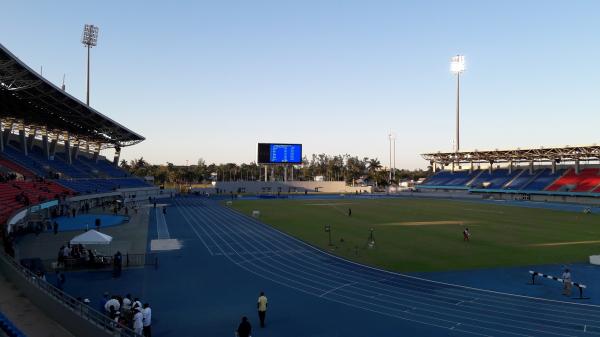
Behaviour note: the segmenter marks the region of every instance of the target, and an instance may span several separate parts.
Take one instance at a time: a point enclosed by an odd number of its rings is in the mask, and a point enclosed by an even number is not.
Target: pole
[[[91,46],[89,45],[87,45],[87,88],[86,99],[86,103],[89,107],[89,103],[90,85],[90,52]]]
[[[395,174],[396,167],[395,158],[396,154],[395,147],[396,139],[394,136],[393,143],[393,177],[395,180]]]
[[[458,72],[457,75],[457,89],[456,108],[456,152],[460,152],[460,72]]]
[[[391,183],[392,177],[392,138],[390,133],[389,138],[389,163],[390,161],[389,169],[390,167],[389,176],[389,180]]]

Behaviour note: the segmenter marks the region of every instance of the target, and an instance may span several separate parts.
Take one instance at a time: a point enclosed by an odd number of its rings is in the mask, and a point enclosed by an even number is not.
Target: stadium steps
[[[511,179],[505,184],[501,187],[502,189],[509,188],[511,184],[523,174],[526,172],[526,169],[522,169],[521,172]]]
[[[478,179],[480,175],[484,173],[485,170],[479,170],[479,172],[470,180],[466,183],[466,185],[467,187],[471,187],[472,183]]]
[[[565,173],[556,179],[543,190],[548,191],[558,191],[562,186],[569,185],[576,185],[576,183],[573,183],[570,178],[574,175],[575,175],[575,170],[572,168],[568,168]]]
[[[528,186],[534,182],[544,173],[546,169],[542,169],[538,171],[534,174],[530,180],[521,187],[522,190],[526,190]],[[557,178],[558,179],[561,177]],[[527,168],[526,170],[528,170]]]

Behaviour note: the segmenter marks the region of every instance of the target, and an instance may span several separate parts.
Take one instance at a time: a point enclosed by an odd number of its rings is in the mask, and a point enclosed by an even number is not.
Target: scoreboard
[[[280,164],[284,163],[297,164],[302,162],[302,144],[291,144],[269,143],[258,143],[258,164]]]

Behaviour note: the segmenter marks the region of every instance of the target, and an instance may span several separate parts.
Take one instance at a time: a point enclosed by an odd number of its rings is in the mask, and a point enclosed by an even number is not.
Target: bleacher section
[[[525,185],[521,190],[532,191],[540,191],[545,189],[548,185],[552,184],[555,180],[559,178],[564,174],[565,170],[563,169],[557,169],[555,173],[552,173],[552,170],[548,168],[549,169],[544,169],[535,176],[534,180]],[[534,174],[536,173],[534,170]]]
[[[470,187],[475,188],[501,188],[507,183],[522,172],[515,170],[513,170],[510,174],[508,169],[496,169],[490,173],[487,169],[479,174],[475,180],[470,183]]]
[[[574,169],[569,169],[566,174],[561,177],[548,187],[545,189],[548,191],[561,191],[584,192],[590,192],[600,185],[600,169],[596,168],[587,168],[582,170],[577,175]]]
[[[0,209],[0,223],[6,221],[9,216],[16,211],[31,204],[36,204],[47,200],[56,199],[61,195],[72,195],[72,191],[53,182],[47,181],[42,182],[26,181],[13,181],[5,183],[0,183],[0,203],[2,206]]]
[[[554,174],[550,168],[537,169],[531,175],[528,169],[516,169],[509,174],[508,169],[494,169],[491,174],[488,170],[480,171],[475,171],[470,174],[466,171],[459,171],[453,173],[449,171],[442,171],[435,174],[420,185],[427,188],[461,188],[520,191],[563,191],[586,192],[600,192],[600,169],[584,169],[579,175],[575,175],[573,170],[557,169]]]
[[[111,192],[121,188],[131,188],[150,187],[152,186],[141,179],[132,177],[130,178],[98,179],[77,179],[71,180],[61,179],[57,180],[58,183],[75,191],[81,194],[102,193]]]
[[[429,186],[437,186],[460,187],[467,187],[466,184],[476,177],[480,172],[478,171],[474,171],[470,174],[469,171],[457,171],[453,172],[447,171],[441,171],[433,176],[426,180],[423,184]]]
[[[56,173],[60,174],[62,178],[122,178],[129,177],[128,173],[101,157],[96,162],[82,154],[76,159],[72,159],[72,164],[69,164],[64,153],[56,153],[52,159],[46,159],[40,147],[34,146],[28,155],[26,155],[16,147],[16,144],[12,143],[9,145],[5,146],[5,151],[0,154],[0,166],[4,166],[1,163],[2,158],[6,161],[18,164],[18,166],[32,172],[35,175],[42,177],[52,177]],[[10,168],[14,171],[20,173],[18,169]]]

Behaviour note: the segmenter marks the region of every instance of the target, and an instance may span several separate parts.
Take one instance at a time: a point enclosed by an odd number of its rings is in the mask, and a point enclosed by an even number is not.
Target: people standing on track
[[[465,228],[463,232],[463,241],[470,241],[470,238],[471,234],[468,228]]]
[[[268,302],[267,298],[264,293],[264,292],[261,291],[260,295],[258,298],[257,306],[258,310],[258,314],[260,321],[261,328],[265,328],[265,321],[266,313]]]
[[[143,316],[143,336],[146,337],[151,337],[151,309],[148,303],[144,303],[142,312]]]
[[[251,325],[248,321],[247,316],[243,316],[241,322],[236,331],[236,336],[239,337],[250,337],[251,335]]]
[[[133,317],[133,328],[136,334],[141,335],[143,334],[143,315],[140,307],[135,312],[134,316]]]
[[[571,296],[572,282],[571,274],[569,269],[567,268],[566,267],[562,275],[563,283],[563,295],[567,296]]]

